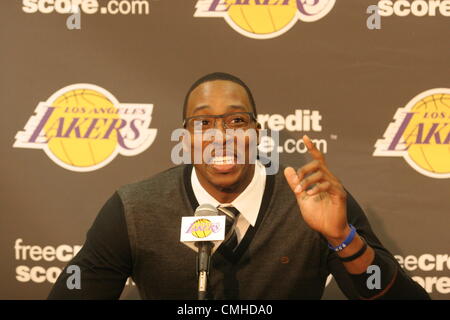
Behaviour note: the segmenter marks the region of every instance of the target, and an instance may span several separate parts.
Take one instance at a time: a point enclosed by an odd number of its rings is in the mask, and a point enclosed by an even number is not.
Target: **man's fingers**
[[[304,191],[309,196],[324,192],[335,194],[344,198],[346,194],[338,179],[329,171],[325,162],[324,155],[315,147],[310,138],[306,135],[303,135],[303,140],[314,160],[308,163],[296,171],[291,167],[286,168],[284,172],[285,176],[290,187],[297,197]]]
[[[302,138],[309,152],[314,159],[319,161],[323,162],[325,161],[324,156],[315,146],[308,136],[304,134],[303,138]]]
[[[338,182],[337,180],[324,163],[318,160],[313,160],[299,169],[297,170],[297,174],[300,181],[306,176],[317,171],[322,171],[326,177],[328,179],[333,181],[334,182]]]
[[[300,187],[297,187],[294,191],[294,192],[299,193],[305,190],[307,190],[308,187],[312,185],[322,181],[323,180],[325,176],[323,172],[322,171],[318,171],[303,179],[300,182]]]
[[[300,181],[295,170],[291,167],[287,167],[284,171],[284,174],[287,181],[293,192],[295,189]]]
[[[299,179],[302,180],[304,176],[314,171],[317,171],[320,167],[321,169],[321,164],[319,161],[315,160],[313,160],[300,168],[300,169],[297,170],[297,174]]]
[[[306,195],[312,196],[322,192],[325,192],[329,190],[331,186],[331,184],[329,181],[325,181],[325,182],[317,184],[311,189],[306,192],[308,194]]]
[[[295,193],[299,193],[304,190],[305,190],[312,184],[317,182],[321,180],[333,180],[333,176],[330,176],[328,170],[325,170],[321,162],[315,160],[305,165],[296,171],[291,167],[286,168],[284,172],[286,178],[291,188]]]

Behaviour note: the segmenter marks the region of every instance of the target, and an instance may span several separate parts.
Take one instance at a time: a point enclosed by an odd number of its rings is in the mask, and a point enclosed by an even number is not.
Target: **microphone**
[[[198,287],[198,300],[205,300],[207,293],[208,278],[210,266],[211,250],[214,245],[211,241],[198,241],[194,244],[198,248],[197,261]],[[217,208],[212,205],[208,204],[203,204],[196,208],[194,215],[197,216],[217,216],[218,212]]]
[[[198,300],[205,300],[207,295],[209,270],[210,270],[210,262],[211,256],[217,249],[221,243],[228,241],[233,232],[236,222],[234,213],[227,209],[221,207],[217,208],[210,204],[201,204],[195,211],[194,216],[186,217],[182,217],[180,236],[180,242],[197,252],[196,268],[198,279]]]

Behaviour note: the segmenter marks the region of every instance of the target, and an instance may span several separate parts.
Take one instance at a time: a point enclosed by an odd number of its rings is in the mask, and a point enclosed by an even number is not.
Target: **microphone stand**
[[[208,281],[209,272],[210,264],[211,250],[213,246],[213,242],[199,242],[195,244],[198,248],[197,264],[198,282],[198,300],[206,300],[207,295]]]

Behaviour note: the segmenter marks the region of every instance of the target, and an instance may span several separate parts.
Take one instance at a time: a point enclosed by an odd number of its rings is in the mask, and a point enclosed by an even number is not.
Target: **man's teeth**
[[[232,157],[213,157],[211,160],[211,164],[221,165],[224,164],[233,164],[234,162],[234,158]]]

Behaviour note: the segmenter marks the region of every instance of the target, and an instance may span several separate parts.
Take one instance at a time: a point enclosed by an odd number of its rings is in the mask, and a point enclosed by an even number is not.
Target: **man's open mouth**
[[[218,173],[228,173],[234,170],[237,165],[236,157],[230,156],[219,156],[215,157],[212,157],[209,162],[208,166],[209,166],[215,171]]]

